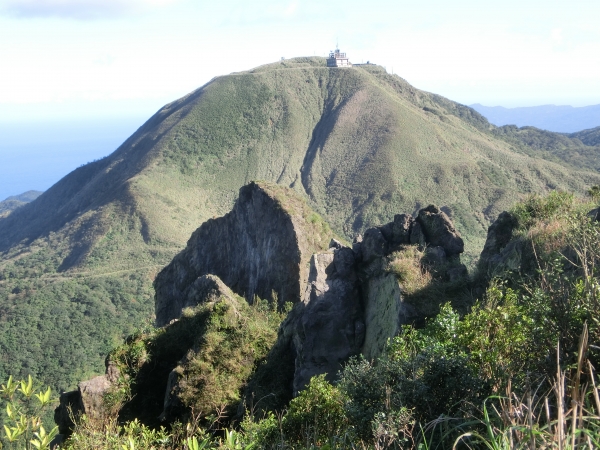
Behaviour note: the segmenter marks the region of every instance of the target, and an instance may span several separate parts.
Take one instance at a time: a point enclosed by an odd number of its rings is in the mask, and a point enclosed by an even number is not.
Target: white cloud
[[[90,20],[117,17],[124,15],[135,14],[159,7],[174,3],[179,0],[0,0],[0,14],[22,18],[43,17],[56,17],[83,20]]]

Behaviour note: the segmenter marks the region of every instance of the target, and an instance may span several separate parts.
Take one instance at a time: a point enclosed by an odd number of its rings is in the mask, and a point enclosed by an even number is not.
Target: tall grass
[[[544,395],[537,396],[531,391],[520,397],[513,392],[509,383],[506,396],[489,398],[483,405],[480,416],[461,426],[473,429],[462,434],[454,441],[453,448],[485,448],[497,450],[532,449],[553,449],[566,450],[599,448],[600,442],[600,397],[595,369],[586,357],[589,348],[587,323],[580,337],[577,365],[569,370],[564,370],[557,364],[556,377],[553,382],[551,390]],[[557,361],[561,351],[557,345]]]

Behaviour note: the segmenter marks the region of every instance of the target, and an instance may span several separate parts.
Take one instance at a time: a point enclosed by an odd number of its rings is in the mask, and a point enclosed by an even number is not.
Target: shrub
[[[457,327],[457,343],[468,352],[472,364],[476,365],[479,375],[492,383],[496,392],[504,388],[509,381],[524,369],[530,368],[546,354],[540,355],[534,337],[535,322],[524,305],[519,304],[518,293],[513,290],[493,281],[487,291],[484,303],[477,303],[471,313],[465,316]]]
[[[311,445],[322,445],[328,442],[329,438],[346,430],[348,423],[345,415],[343,398],[339,389],[326,381],[324,375],[319,375],[312,378],[307,388],[300,392],[298,396],[291,401],[287,413],[282,420],[282,431],[287,440],[297,443],[303,443],[307,446]]]
[[[574,202],[574,197],[572,193],[557,191],[553,191],[546,196],[533,195],[529,197],[523,202],[517,204],[512,208],[511,212],[517,219],[520,228],[524,229],[528,229],[538,221],[547,220],[554,216],[561,213],[565,213],[571,210]]]
[[[407,326],[400,335],[393,339],[386,353],[373,364],[359,359],[352,360],[343,371],[339,387],[346,397],[346,412],[351,422],[355,425],[360,437],[365,440],[373,439],[373,425],[375,420],[380,420],[382,412],[389,416],[402,417],[408,431],[407,412],[410,411],[415,420],[425,423],[438,417],[442,414],[454,414],[461,408],[463,401],[477,402],[486,392],[486,386],[478,376],[477,369],[466,352],[456,341],[460,318],[447,303],[442,307],[439,315],[428,323],[424,329],[418,330]]]

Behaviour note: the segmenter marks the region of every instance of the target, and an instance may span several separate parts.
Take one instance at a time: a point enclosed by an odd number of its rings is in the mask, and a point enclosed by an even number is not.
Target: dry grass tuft
[[[416,246],[408,246],[399,251],[393,253],[390,257],[390,261],[386,270],[395,274],[402,285],[406,293],[410,295],[424,288],[430,284],[432,280],[432,275],[421,262],[425,252],[420,251]]]

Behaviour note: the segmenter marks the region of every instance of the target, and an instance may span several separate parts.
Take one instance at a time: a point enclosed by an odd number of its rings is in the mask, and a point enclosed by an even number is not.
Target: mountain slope
[[[110,156],[77,169],[32,202],[0,220],[0,348],[5,358],[4,372],[32,370],[54,385],[65,386],[84,377],[83,372],[101,371],[103,357],[114,342],[152,315],[151,282],[155,274],[183,247],[191,232],[207,219],[230,210],[241,186],[260,179],[289,186],[308,198],[310,203],[335,229],[349,239],[369,226],[389,222],[396,213],[412,213],[431,202],[443,207],[465,239],[467,254],[475,255],[482,247],[487,227],[497,214],[523,195],[559,188],[583,193],[591,184],[600,184],[600,175],[528,156],[528,148],[520,139],[503,137],[483,117],[471,109],[433,94],[422,92],[377,66],[363,66],[350,69],[328,69],[323,58],[298,58],[218,78],[159,111]],[[26,333],[30,342],[19,345],[19,337]]]
[[[501,139],[511,143],[522,151],[531,156],[562,164],[566,163],[576,169],[600,171],[600,141],[598,135],[599,128],[583,131],[566,135],[543,130],[533,127],[524,127],[518,128],[512,124],[492,129],[493,134]]]
[[[64,268],[85,263],[85,258],[102,243],[97,240],[107,232],[106,216],[125,213],[137,218],[134,235],[148,246],[154,242],[177,249],[197,224],[212,215],[224,213],[231,205],[239,187],[253,179],[263,179],[289,185],[306,194],[333,225],[350,236],[368,224],[388,220],[394,210],[413,211],[425,201],[446,205],[456,214],[460,225],[482,236],[486,223],[519,194],[559,187],[581,190],[595,175],[576,177],[566,168],[518,155],[504,142],[493,139],[484,130],[486,123],[471,113],[467,121],[460,117],[468,108],[415,89],[397,77],[390,76],[377,66],[343,70],[328,70],[320,58],[307,58],[218,78],[188,96],[165,107],[109,157],[83,167],[62,180],[28,208],[1,223],[0,250],[6,251],[19,241],[31,242],[49,230],[57,232],[69,224],[93,223],[96,228],[85,245],[77,244]]]

